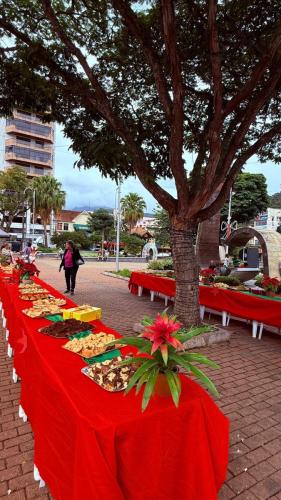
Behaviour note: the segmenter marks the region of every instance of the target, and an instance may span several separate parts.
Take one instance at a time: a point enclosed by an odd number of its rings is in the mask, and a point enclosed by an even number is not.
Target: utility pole
[[[119,260],[120,240],[120,232],[121,212],[120,202],[121,198],[121,186],[122,180],[121,182],[121,177],[119,177],[117,187],[117,203],[116,216],[117,220],[116,229],[116,272],[120,271],[119,270]]]

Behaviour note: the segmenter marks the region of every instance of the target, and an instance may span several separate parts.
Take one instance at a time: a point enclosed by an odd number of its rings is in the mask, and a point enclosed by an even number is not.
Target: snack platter
[[[125,360],[120,356],[113,359],[104,361],[100,363],[95,363],[81,369],[81,372],[93,381],[102,388],[107,391],[112,392],[117,392],[125,390],[128,385],[130,379],[134,372],[136,371],[137,367],[136,365],[120,366],[119,365],[122,360]]]
[[[33,307],[26,309],[22,309],[22,313],[31,318],[42,318],[48,315],[55,314],[57,314],[61,312],[61,308],[55,304],[50,304],[48,305]]]
[[[90,334],[81,338],[75,337],[64,345],[62,347],[68,350],[85,358],[91,358],[110,351],[115,349],[115,346],[107,346],[108,343],[115,340],[115,336],[104,332],[100,332],[95,334]]]
[[[40,328],[38,331],[43,334],[51,336],[57,338],[67,338],[80,332],[87,330],[92,330],[95,328],[94,325],[84,322],[73,319],[69,319],[55,323],[53,323],[45,327]]]

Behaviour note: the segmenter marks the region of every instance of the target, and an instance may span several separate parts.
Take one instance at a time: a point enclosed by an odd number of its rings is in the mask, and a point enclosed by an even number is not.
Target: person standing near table
[[[66,287],[67,287],[64,293],[70,293],[72,296],[74,293],[76,282],[76,275],[80,264],[85,262],[84,261],[80,254],[79,250],[74,245],[73,241],[68,240],[65,245],[65,249],[59,269],[60,272],[63,267],[65,272]]]

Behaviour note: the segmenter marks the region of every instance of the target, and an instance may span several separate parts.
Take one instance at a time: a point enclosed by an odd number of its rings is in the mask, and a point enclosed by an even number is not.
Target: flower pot
[[[167,380],[166,376],[162,373],[160,373],[157,378],[154,388],[154,394],[155,394],[161,397],[168,397],[171,395],[169,386]]]

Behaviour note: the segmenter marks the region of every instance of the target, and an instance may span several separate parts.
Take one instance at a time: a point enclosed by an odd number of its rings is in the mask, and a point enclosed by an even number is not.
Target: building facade
[[[41,117],[37,114],[17,109],[13,111],[13,115],[6,119],[5,127],[4,146],[5,151],[4,160],[4,168],[8,168],[15,165],[22,167],[30,178],[45,175],[53,175],[54,171],[54,152],[55,128],[53,123],[47,124],[42,122]]]
[[[256,217],[255,221],[254,226],[257,230],[261,229],[262,230],[277,230],[277,227],[281,225],[281,209],[272,208],[268,208],[266,212],[264,212],[257,217]]]
[[[31,112],[19,109],[15,109],[10,117],[0,122],[0,133],[1,145],[0,168],[5,170],[13,166],[18,166],[24,169],[30,179],[41,176],[54,175],[55,160],[54,157],[55,132],[55,127],[54,123],[43,123],[41,115]],[[43,242],[43,227],[40,223],[40,219],[34,218],[34,225],[31,210],[27,210],[23,229],[23,221],[22,217],[18,217],[13,223],[11,229],[11,236],[20,239],[30,240],[38,242]],[[36,213],[36,192],[35,194],[35,215]]]

